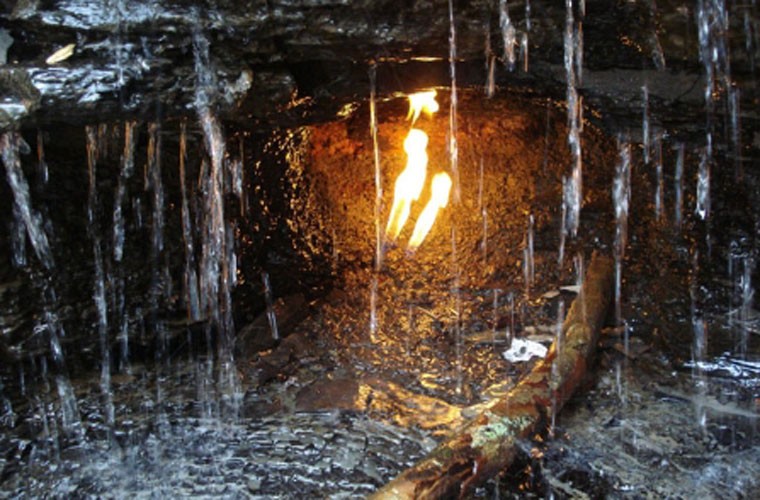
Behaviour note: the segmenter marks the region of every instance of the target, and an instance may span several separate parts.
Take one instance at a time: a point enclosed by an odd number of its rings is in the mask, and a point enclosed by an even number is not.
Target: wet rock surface
[[[7,60],[0,69],[0,129],[19,128],[18,154],[29,183],[33,217],[44,222],[56,265],[50,272],[40,264],[14,211],[15,189],[0,185],[0,496],[292,496],[355,496],[370,493],[425,453],[452,425],[475,414],[481,402],[506,392],[531,365],[507,362],[503,355],[513,335],[548,345],[556,334],[556,323],[569,302],[584,259],[594,248],[613,252],[616,227],[612,193],[623,144],[632,144],[629,247],[621,262],[622,300],[587,385],[555,421],[552,435],[525,442],[517,464],[476,494],[487,497],[696,497],[751,496],[758,487],[758,315],[752,299],[758,279],[758,151],[755,72],[760,27],[755,4],[733,4],[724,32],[732,63],[729,85],[716,85],[712,112],[707,114],[696,7],[686,2],[585,2],[586,12],[573,11],[584,34],[583,76],[576,82],[584,104],[583,157],[585,185],[579,238],[567,238],[564,261],[557,263],[562,223],[562,178],[570,174],[563,55],[564,5],[532,0],[529,30],[526,2],[507,2],[518,33],[527,33],[530,52],[507,70],[497,2],[455,2],[462,202],[444,211],[428,240],[413,256],[405,251],[406,236],[386,248],[384,268],[374,273],[374,172],[368,103],[370,66],[375,63],[385,213],[403,158],[406,101],[393,94],[437,85],[445,111],[449,106],[448,2],[225,1],[97,2],[58,0],[47,2],[3,2],[0,47]],[[211,320],[192,316],[186,248],[200,260],[212,148],[198,110],[205,105],[224,118],[226,143],[224,211],[233,255],[232,321],[238,334],[233,365],[219,348],[224,331]],[[446,111],[418,123],[431,134],[431,168],[447,168],[450,162]],[[709,148],[713,198],[709,217],[701,217],[698,189]],[[525,284],[528,215],[533,214],[535,283]],[[269,276],[282,338],[273,338],[262,272]],[[117,206],[124,210],[124,261],[115,260]],[[489,59],[495,63],[494,99],[483,97]],[[97,297],[101,282],[108,312],[104,327]],[[134,147],[129,148],[127,120],[136,120]],[[732,90],[739,89],[738,109],[730,110]],[[245,165],[237,194],[236,165]],[[125,173],[133,150],[135,173]],[[186,214],[193,231],[183,234]]]
[[[197,85],[195,47],[208,41],[214,77],[210,84],[220,92],[215,104],[226,119],[247,123],[248,127],[290,126],[334,119],[343,106],[368,95],[368,68],[373,62],[378,64],[378,88],[381,96],[430,85],[448,85],[448,3],[444,1],[393,3],[378,1],[346,2],[277,1],[225,2],[113,2],[97,7],[87,0],[63,0],[45,3],[21,1],[3,6],[4,32],[14,42],[8,46],[7,64],[0,69],[4,83],[3,127],[50,123],[62,115],[81,124],[100,120],[104,114],[150,119],[190,115]],[[584,64],[587,78],[579,79],[581,92],[589,102],[620,110],[609,123],[619,123],[627,107],[640,105],[641,85],[649,84],[652,111],[663,125],[688,127],[699,115],[694,106],[701,76],[695,6],[687,2],[670,1],[644,5],[621,2],[586,1],[584,14],[576,7],[576,19],[583,23]],[[454,5],[459,81],[467,85],[485,85],[489,57],[497,60],[496,83],[561,94],[565,81],[562,63],[565,8],[550,2],[507,2],[510,19],[518,35],[525,33],[529,42],[529,71],[510,70],[500,28],[499,1],[460,2]],[[752,35],[758,31],[757,6],[740,5],[728,17],[728,43],[734,63],[733,77],[742,87],[742,108],[750,110],[757,98],[752,73],[759,45]],[[75,43],[74,54],[59,63],[46,64],[46,59],[62,47]]]

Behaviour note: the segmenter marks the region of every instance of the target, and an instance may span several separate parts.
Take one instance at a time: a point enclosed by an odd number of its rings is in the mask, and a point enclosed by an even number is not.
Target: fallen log
[[[420,461],[372,495],[371,499],[421,499],[465,496],[475,486],[509,466],[517,454],[517,441],[528,437],[538,430],[538,426],[552,411],[557,412],[570,397],[581,381],[591,361],[602,325],[611,300],[613,281],[613,261],[608,257],[594,254],[587,271],[581,291],[571,307],[563,323],[560,339],[553,343],[546,357],[508,393],[487,406],[485,410],[465,425]]]

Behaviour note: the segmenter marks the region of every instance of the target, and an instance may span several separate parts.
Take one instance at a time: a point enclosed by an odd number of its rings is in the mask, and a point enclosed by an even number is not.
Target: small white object
[[[46,64],[51,65],[56,64],[65,60],[72,56],[74,52],[76,46],[75,42],[67,45],[56,51],[45,60]]]
[[[543,345],[535,341],[519,338],[514,338],[510,348],[502,354],[507,361],[514,362],[521,362],[528,361],[534,357],[544,358],[546,356],[548,349]]]

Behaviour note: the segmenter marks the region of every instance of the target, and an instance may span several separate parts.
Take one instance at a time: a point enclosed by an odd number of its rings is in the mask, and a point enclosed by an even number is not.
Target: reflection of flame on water
[[[432,192],[430,200],[420,215],[415,226],[414,231],[408,245],[410,250],[415,250],[424,240],[433,225],[439,210],[448,204],[449,193],[453,182],[447,173],[443,172],[435,175],[432,181]]]
[[[428,159],[426,151],[428,140],[427,134],[419,129],[411,129],[404,143],[404,149],[408,156],[406,167],[397,178],[394,191],[394,201],[385,234],[392,239],[396,239],[401,231],[409,215],[411,203],[417,200],[423,188],[426,177],[426,171]]]
[[[412,202],[417,201],[426,181],[428,157],[426,150],[428,139],[427,133],[412,127],[404,142],[404,149],[408,157],[406,166],[396,179],[394,190],[394,200],[386,229],[386,238],[393,240],[397,239],[409,216]],[[431,199],[419,217],[409,244],[410,250],[415,250],[422,242],[432,227],[439,210],[447,205],[452,181],[446,173],[439,173],[433,178]],[[408,117],[414,123],[423,112],[430,115],[438,111],[439,105],[435,99],[436,91],[432,90],[408,95],[410,106]]]

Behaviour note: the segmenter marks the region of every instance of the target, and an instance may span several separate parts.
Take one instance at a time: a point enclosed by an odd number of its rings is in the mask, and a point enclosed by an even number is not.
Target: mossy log
[[[602,325],[611,300],[613,284],[613,261],[608,257],[595,254],[589,266],[580,292],[566,316],[559,341],[555,341],[545,358],[507,394],[494,402],[419,462],[405,471],[369,498],[376,499],[420,499],[464,496],[476,485],[503,470],[511,464],[517,452],[517,441],[533,434],[552,411],[557,412],[570,397],[581,381],[591,361]]]

